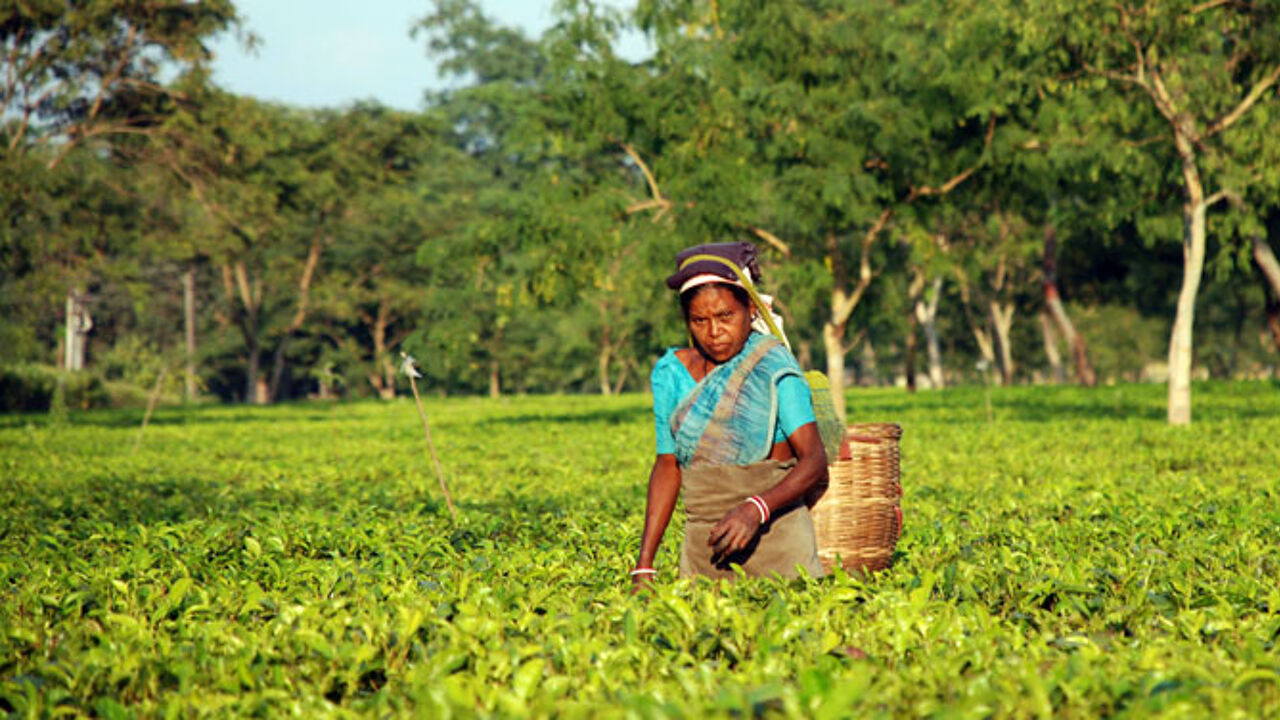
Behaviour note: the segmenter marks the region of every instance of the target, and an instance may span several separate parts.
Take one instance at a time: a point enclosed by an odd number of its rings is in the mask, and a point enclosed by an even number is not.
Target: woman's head
[[[726,362],[741,351],[750,334],[753,315],[753,307],[750,296],[744,288],[730,283],[710,282],[690,288],[681,294],[680,300],[687,327],[696,347],[709,359],[718,364]]]

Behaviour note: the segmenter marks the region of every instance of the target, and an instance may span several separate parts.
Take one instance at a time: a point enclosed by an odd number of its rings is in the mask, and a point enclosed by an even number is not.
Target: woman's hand
[[[650,475],[644,527],[642,533],[640,550],[635,569],[651,569],[660,543],[670,519],[679,494],[682,478],[678,464],[673,454],[658,454],[655,459]],[[632,594],[650,586],[654,572],[632,573]]]
[[[755,536],[762,524],[760,512],[751,502],[743,502],[729,511],[717,525],[713,527],[708,536],[708,543],[713,549],[713,557],[726,557],[745,548]]]
[[[630,592],[633,595],[643,592],[652,591],[654,574],[645,573],[632,576],[632,586]]]
[[[768,512],[772,513],[800,501],[804,496],[827,471],[827,461],[816,423],[807,423],[796,430],[789,439],[797,457],[797,464],[776,486],[757,496]],[[714,550],[713,556],[726,557],[747,547],[755,536],[763,522],[761,509],[748,500],[731,509],[709,534],[708,543]]]

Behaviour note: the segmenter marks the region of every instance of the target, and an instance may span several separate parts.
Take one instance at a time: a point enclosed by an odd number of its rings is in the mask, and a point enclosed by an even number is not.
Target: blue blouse
[[[680,403],[697,384],[676,354],[677,347],[670,347],[656,363],[651,373],[650,382],[653,394],[656,447],[656,454],[675,454],[675,440],[670,427],[670,417]],[[785,376],[778,383],[778,421],[774,442],[783,442],[801,426],[815,421],[811,392],[806,381],[801,377]]]

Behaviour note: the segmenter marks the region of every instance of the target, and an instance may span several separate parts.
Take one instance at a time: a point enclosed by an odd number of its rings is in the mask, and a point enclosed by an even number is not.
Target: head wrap
[[[689,280],[698,275],[708,274],[718,276],[731,284],[740,284],[735,273],[723,264],[709,260],[700,260],[681,267],[685,260],[695,255],[712,255],[724,258],[743,270],[754,281],[759,281],[760,273],[755,246],[748,242],[730,242],[698,245],[686,249],[678,253],[675,260],[677,271],[666,279],[667,286],[672,289],[679,289]]]
[[[746,288],[735,272],[723,264],[712,260],[699,260],[684,265],[688,258],[698,255],[713,255],[725,258],[743,270],[753,283],[758,282],[761,275],[754,245],[748,242],[733,242],[698,245],[681,251],[676,257],[677,272],[667,278],[666,284],[682,295],[688,290],[710,283],[719,283]],[[782,328],[783,320],[773,309],[773,297],[756,292],[781,335],[780,339],[790,350],[790,344]],[[752,312],[752,329],[769,336],[772,332],[768,324],[753,303]]]

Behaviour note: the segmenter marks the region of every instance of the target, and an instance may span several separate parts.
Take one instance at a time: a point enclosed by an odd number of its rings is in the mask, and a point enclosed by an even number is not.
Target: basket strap
[[[749,275],[740,268],[734,262],[719,256],[708,254],[701,254],[688,257],[681,264],[679,269],[683,269],[694,262],[703,261],[710,261],[717,262],[731,269],[737,276],[741,284],[748,293],[773,335],[783,342],[786,347],[790,348],[790,343],[786,336],[774,322],[769,308],[760,296]]]

